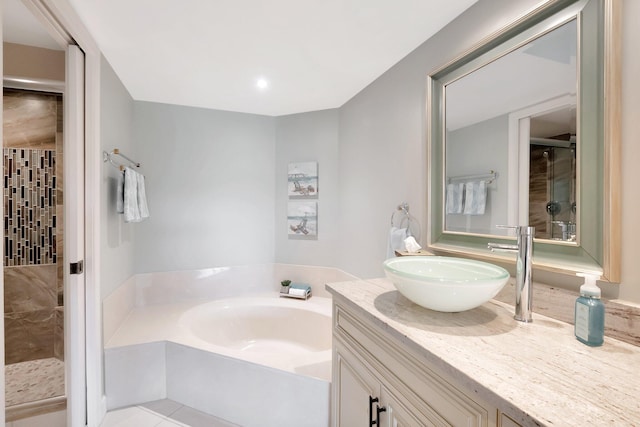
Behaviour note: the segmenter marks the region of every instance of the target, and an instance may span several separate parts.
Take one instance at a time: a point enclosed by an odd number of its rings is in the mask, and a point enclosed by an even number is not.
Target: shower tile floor
[[[55,358],[42,359],[12,364],[5,366],[5,398],[7,407],[16,405],[64,395],[65,391],[64,376],[65,378],[64,362]]]
[[[100,427],[174,427],[178,426],[183,427],[240,427],[235,424],[230,423],[168,399],[164,399],[131,407],[124,408],[108,412],[103,422]]]

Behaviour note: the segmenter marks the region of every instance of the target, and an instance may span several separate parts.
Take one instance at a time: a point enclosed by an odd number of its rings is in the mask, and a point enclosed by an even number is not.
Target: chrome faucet
[[[517,252],[516,265],[516,289],[515,314],[514,318],[519,321],[526,322],[532,322],[532,297],[533,293],[532,278],[532,267],[533,237],[535,233],[535,227],[525,226],[499,226],[496,228],[516,229],[517,243],[515,244],[488,243],[488,247],[491,251],[502,252]]]

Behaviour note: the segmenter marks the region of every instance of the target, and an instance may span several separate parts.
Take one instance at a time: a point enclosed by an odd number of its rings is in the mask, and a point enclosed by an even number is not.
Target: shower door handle
[[[70,263],[70,274],[73,275],[79,275],[83,273],[83,259],[79,261],[74,263]]]

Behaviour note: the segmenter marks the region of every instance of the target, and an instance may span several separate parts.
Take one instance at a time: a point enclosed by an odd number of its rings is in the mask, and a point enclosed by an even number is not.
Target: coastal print
[[[288,195],[290,199],[316,199],[318,196],[318,166],[317,162],[297,162],[288,164]]]
[[[288,210],[287,214],[288,224],[288,235],[292,238],[315,238],[317,235],[317,202],[304,201],[288,202]]]

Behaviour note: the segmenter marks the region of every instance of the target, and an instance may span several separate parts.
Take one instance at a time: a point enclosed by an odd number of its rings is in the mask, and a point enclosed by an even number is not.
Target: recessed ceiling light
[[[269,84],[269,83],[266,79],[262,78],[259,78],[256,83],[257,88],[261,90],[264,90],[268,88]]]

